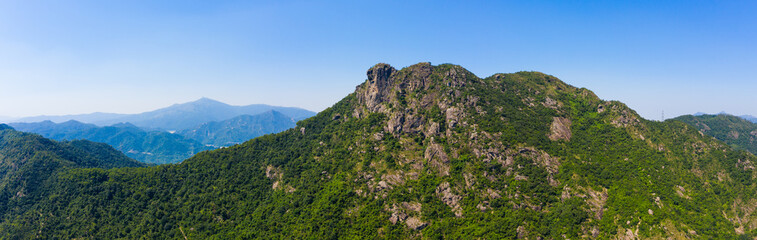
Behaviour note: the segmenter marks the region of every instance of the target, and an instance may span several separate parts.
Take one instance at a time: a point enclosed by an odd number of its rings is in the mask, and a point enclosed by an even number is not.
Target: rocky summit
[[[135,169],[69,169],[47,179],[41,186],[23,196],[36,201],[13,201],[1,209],[0,234],[14,238],[180,238],[188,239],[267,238],[321,239],[372,238],[410,239],[465,238],[488,239],[559,239],[712,238],[716,239],[753,238],[757,233],[754,155],[736,150],[680,121],[657,122],[645,120],[621,102],[601,100],[589,90],[573,87],[550,75],[537,72],[521,72],[480,78],[458,65],[420,63],[398,70],[387,64],[378,64],[368,70],[366,81],[338,103],[282,133],[260,137],[232,147],[201,153],[179,164]]]

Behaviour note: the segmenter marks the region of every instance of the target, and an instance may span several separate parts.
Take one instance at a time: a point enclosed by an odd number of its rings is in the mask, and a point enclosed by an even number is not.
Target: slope
[[[703,115],[697,116],[687,115],[678,117],[674,119],[691,125],[706,134],[714,137],[726,143],[736,149],[745,150],[757,155],[757,124],[749,121],[743,118],[726,114],[719,114],[717,115]]]
[[[86,124],[71,120],[67,122],[57,124],[50,121],[35,123],[14,123],[10,125],[21,131],[33,132],[57,140],[69,140],[84,139],[92,141],[105,143],[112,146],[130,157],[142,162],[157,164],[174,163],[179,162],[199,152],[215,148],[205,145],[177,134],[159,131],[145,131],[129,123],[122,123],[100,128],[91,124]]]
[[[225,147],[241,143],[256,137],[266,134],[277,133],[295,126],[295,121],[288,116],[276,111],[269,111],[255,115],[243,115],[219,122],[210,122],[199,125],[194,128],[179,131],[176,133],[191,139],[195,140],[204,144],[219,147]]]
[[[381,63],[368,70],[368,80],[340,102],[282,133],[260,137],[228,148],[201,153],[179,164],[140,169],[73,169],[42,186],[45,190],[32,207],[19,207],[17,212],[1,212],[0,235],[22,238],[179,238],[202,239],[253,238],[335,239],[340,238],[551,238],[718,238],[753,237],[757,227],[753,155],[736,151],[678,121],[654,122],[645,120],[620,102],[602,101],[589,90],[572,87],[551,76],[536,72],[497,74],[482,80],[460,66],[418,64],[399,70]]]

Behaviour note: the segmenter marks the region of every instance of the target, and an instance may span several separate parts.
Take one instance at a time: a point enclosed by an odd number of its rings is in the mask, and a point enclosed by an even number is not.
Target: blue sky
[[[237,105],[258,103],[301,107],[320,112],[351,92],[365,79],[365,71],[374,64],[384,62],[400,68],[420,62],[460,64],[480,77],[502,72],[538,71],[553,75],[572,85],[590,89],[603,99],[623,101],[648,119],[659,119],[662,111],[669,117],[697,112],[725,112],[757,115],[757,1],[377,1],[94,1],[66,1],[0,0],[0,116],[20,116],[101,112],[136,113],[206,97]]]

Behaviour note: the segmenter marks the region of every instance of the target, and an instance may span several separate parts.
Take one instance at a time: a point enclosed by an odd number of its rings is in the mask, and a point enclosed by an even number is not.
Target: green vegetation
[[[161,131],[146,131],[128,123],[123,123],[105,127],[98,127],[94,125],[77,122],[73,120],[58,124],[48,121],[36,123],[12,123],[13,127],[21,131],[37,133],[49,138],[57,140],[71,140],[84,139],[108,144],[121,151],[129,157],[145,163],[156,164],[176,163],[190,157],[199,152],[214,149],[194,140],[179,135]]]
[[[25,211],[39,201],[43,201],[45,196],[37,193],[44,190],[53,179],[66,170],[76,168],[110,168],[133,167],[144,167],[145,164],[130,159],[118,151],[105,144],[83,140],[67,142],[58,142],[47,139],[35,134],[19,132],[4,124],[0,124],[0,200],[0,211],[7,217],[19,211]],[[7,236],[7,232],[1,236]]]
[[[256,137],[268,134],[281,132],[295,126],[295,121],[290,117],[276,111],[270,111],[255,115],[243,115],[222,121],[205,123],[193,128],[178,131],[177,134],[181,135],[199,142],[203,144],[218,147],[226,147],[244,142]]]
[[[459,66],[420,63],[398,71],[382,63],[368,71],[368,80],[337,104],[281,133],[268,135],[224,149],[203,152],[179,164],[142,168],[97,169],[69,167],[50,176],[19,197],[9,190],[2,200],[11,199],[0,210],[0,236],[11,238],[59,238],[136,239],[173,238],[204,239],[254,238],[297,239],[444,239],[512,239],[521,237],[554,239],[575,238],[655,237],[728,239],[757,237],[753,207],[757,202],[754,166],[755,156],[731,148],[678,121],[655,122],[644,120],[622,103],[602,101],[589,90],[572,87],[551,76],[536,72],[498,74],[482,80]]]
[[[691,125],[706,134],[714,137],[726,143],[735,149],[745,150],[757,155],[757,124],[749,121],[740,117],[724,114],[716,115],[703,115],[697,116],[687,115],[678,117],[674,119]]]

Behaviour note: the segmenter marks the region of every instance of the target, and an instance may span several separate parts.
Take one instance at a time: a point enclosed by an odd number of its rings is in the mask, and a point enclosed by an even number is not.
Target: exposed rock
[[[602,188],[602,191],[596,191],[588,187],[586,190],[589,196],[586,202],[590,205],[590,209],[595,215],[595,219],[602,219],[604,211],[604,207],[609,196],[606,188]]]
[[[726,135],[729,137],[733,139],[738,139],[739,137],[739,132],[738,132],[734,130],[732,131],[731,131]]]
[[[503,166],[508,166],[512,165],[514,161],[513,158],[517,156],[521,156],[526,157],[532,160],[536,164],[544,168],[548,172],[547,181],[551,186],[555,186],[560,185],[558,181],[553,178],[559,172],[559,168],[560,164],[559,159],[552,157],[547,153],[541,150],[538,150],[532,147],[519,148],[521,149],[516,151],[512,149],[508,149],[506,153],[507,157],[504,162]],[[528,178],[523,177],[523,181]],[[522,180],[516,177],[516,180]]]
[[[546,97],[544,103],[541,104],[544,106],[553,109],[557,109],[560,107],[562,107],[562,103],[559,102],[549,97]]]
[[[458,202],[462,199],[462,196],[457,195],[453,193],[448,182],[442,182],[436,189],[436,195],[447,205],[452,208],[458,218],[462,216],[462,210]]]
[[[686,191],[684,187],[682,186],[676,186],[676,188],[675,190],[677,195],[683,198],[688,199],[692,199],[686,193]]]
[[[516,180],[528,180],[528,177],[526,176],[524,176],[517,174],[516,175],[514,178]]]
[[[280,178],[281,177],[281,173],[279,169],[272,166],[273,165],[268,165],[266,168],[266,177],[270,179]]]
[[[378,188],[380,188],[380,190],[386,189],[390,188],[390,187],[387,182],[382,180],[378,182]]]
[[[435,169],[437,173],[443,176],[449,175],[449,160],[448,156],[443,149],[439,144],[433,143],[433,138],[432,141],[427,148],[424,154],[424,158],[428,161],[429,165]]]
[[[487,190],[487,196],[492,199],[496,199],[501,198],[501,195],[500,195],[498,190],[488,189]]]
[[[388,100],[391,88],[389,88],[390,84],[389,79],[397,70],[387,64],[380,63],[374,66],[367,71],[367,75],[368,79],[365,84],[358,87],[358,88],[364,88],[356,90],[358,101],[361,103],[370,111],[374,112],[378,112],[381,106],[381,103]]]
[[[400,212],[392,212],[391,217],[390,215],[389,221],[393,223],[391,224],[395,224],[399,221],[403,221],[407,218],[407,214]]]
[[[612,124],[617,127],[626,127],[636,125],[640,123],[640,120],[626,107],[619,107],[620,103],[616,103],[612,105],[612,109],[613,111],[618,113],[619,115],[612,120],[611,123]],[[619,108],[623,108],[622,110]]]
[[[446,116],[447,128],[450,129],[454,128],[458,123],[460,119],[462,116],[462,110],[456,107],[448,107],[445,113]]]
[[[664,205],[661,201],[660,197],[656,197],[655,200],[655,204],[659,207],[657,208],[662,208]]]
[[[382,140],[384,136],[383,133],[378,132],[374,134],[373,135],[373,139],[377,141],[381,141]]]
[[[415,212],[420,213],[422,209],[422,205],[420,203],[416,202],[404,202],[401,204],[404,209]]]
[[[434,136],[438,134],[440,130],[440,128],[439,124],[435,122],[431,122],[424,133],[426,137],[427,136]]]
[[[406,115],[405,120],[402,127],[402,130],[407,133],[416,133],[420,132],[421,129],[423,124],[423,119],[417,115],[413,114],[409,115]]]
[[[517,239],[522,239],[526,238],[527,234],[528,234],[524,226],[518,226],[516,230],[517,235]]]
[[[392,115],[387,122],[387,125],[384,130],[390,133],[398,133],[402,131],[402,128],[405,121],[405,115],[401,113],[393,113]]]
[[[419,217],[409,217],[405,222],[407,226],[411,229],[416,230],[421,230],[427,226],[429,224],[428,223],[421,221]]]
[[[396,173],[392,174],[386,174],[381,176],[381,178],[387,182],[392,185],[401,185],[405,184],[405,181],[404,172],[401,170]]]
[[[561,117],[553,117],[553,122],[551,122],[549,139],[553,141],[562,140],[569,141],[572,135],[570,127],[573,122],[569,119]]]
[[[463,175],[466,186],[466,188],[472,188],[474,183],[475,183],[475,177],[470,173],[464,173]]]

